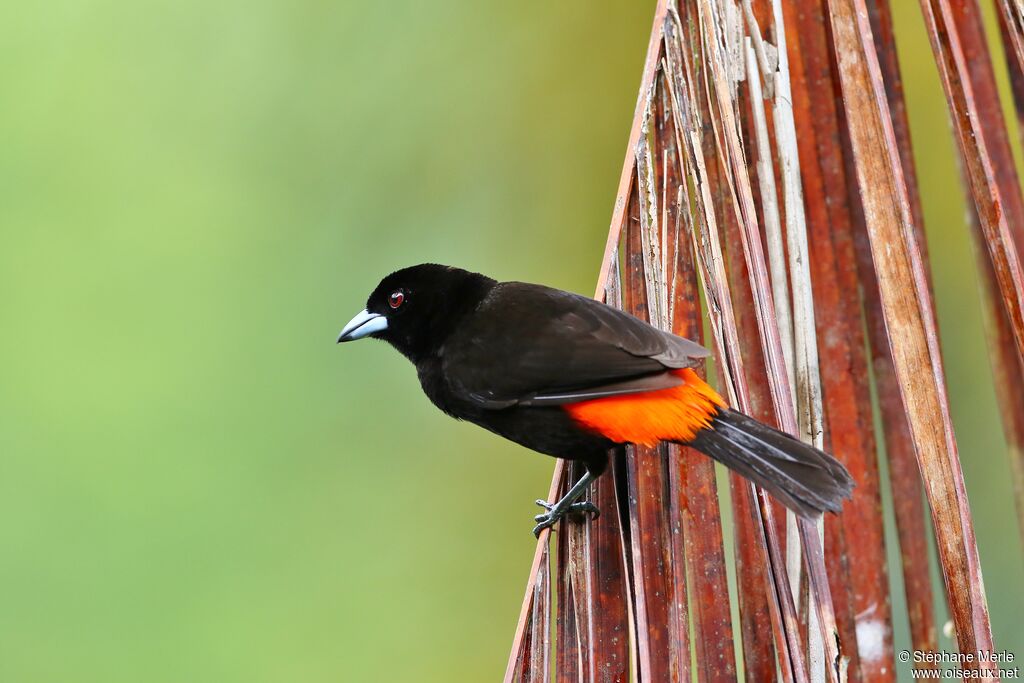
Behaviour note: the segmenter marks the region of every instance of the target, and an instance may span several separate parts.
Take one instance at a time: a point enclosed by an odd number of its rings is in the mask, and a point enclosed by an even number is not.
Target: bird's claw
[[[552,526],[565,516],[577,516],[592,515],[595,520],[600,514],[599,508],[593,503],[589,501],[583,501],[571,504],[561,510],[557,509],[557,505],[538,499],[536,504],[548,511],[535,516],[536,525],[533,530],[534,535],[539,538],[541,531]]]
[[[558,521],[558,517],[547,514],[544,514],[535,516],[535,521],[539,522],[533,529],[533,534],[538,539],[542,531],[542,530],[551,527]]]
[[[597,519],[600,515],[600,510],[593,502],[587,501],[583,501],[572,504],[568,507],[565,514],[578,515],[592,515],[591,519]]]

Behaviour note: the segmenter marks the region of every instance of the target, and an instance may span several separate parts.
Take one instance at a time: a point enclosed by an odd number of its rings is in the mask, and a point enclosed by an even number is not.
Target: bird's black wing
[[[445,342],[443,371],[451,387],[461,396],[487,408],[503,408],[515,405],[561,404],[587,399],[671,387],[682,381],[668,371],[692,366],[710,353],[699,344],[662,331],[633,316],[583,296],[537,285],[512,282],[498,284],[470,317]]]

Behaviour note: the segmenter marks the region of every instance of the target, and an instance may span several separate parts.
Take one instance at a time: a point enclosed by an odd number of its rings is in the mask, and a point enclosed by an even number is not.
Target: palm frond
[[[929,533],[934,533],[947,600],[961,651],[994,649],[974,533],[949,409],[907,117],[888,0],[662,0],[658,3],[596,297],[713,348],[718,387],[738,409],[836,453],[859,482],[852,502],[823,525],[785,520],[785,509],[734,473],[720,489],[711,460],[678,447],[627,448],[590,494],[604,513],[594,521],[560,525],[555,544],[546,530],[539,540],[505,681],[701,680],[872,681],[896,680],[889,571],[901,575],[914,649],[935,651],[937,636],[927,550]],[[1020,251],[1024,206],[976,4],[921,0],[953,119],[966,181],[977,211],[973,232],[983,279],[994,376],[1014,457],[1018,504],[1024,500],[1024,400],[1013,391],[1024,377]],[[1013,3],[1000,4],[1006,55],[1017,97],[1024,95],[1022,17]],[[876,418],[884,443],[898,535],[885,538]],[[561,462],[555,470],[552,497],[581,473]],[[886,542],[900,545],[901,565],[887,567]],[[991,667],[976,660],[964,667]]]

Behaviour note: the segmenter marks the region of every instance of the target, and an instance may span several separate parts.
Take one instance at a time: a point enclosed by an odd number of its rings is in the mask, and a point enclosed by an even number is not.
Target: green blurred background
[[[0,5],[0,226],[0,682],[490,681],[502,673],[533,548],[531,500],[546,493],[552,462],[440,415],[421,394],[411,367],[382,343],[335,348],[334,338],[383,273],[429,259],[589,293],[596,278],[647,40],[653,3],[293,2],[57,1]],[[897,2],[901,47],[932,248],[951,397],[976,524],[997,645],[1024,653],[1022,566],[1002,437],[994,409],[971,256],[944,105],[916,4]]]

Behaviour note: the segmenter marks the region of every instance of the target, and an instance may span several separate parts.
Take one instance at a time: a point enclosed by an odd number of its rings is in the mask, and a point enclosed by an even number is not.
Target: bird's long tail
[[[598,433],[616,443],[632,443],[653,446],[662,440],[694,447],[759,485],[803,517],[812,517],[824,511],[839,512],[842,500],[851,494],[854,483],[845,467],[831,455],[727,407],[724,400],[690,368],[672,371],[683,383],[670,388],[621,396],[613,396],[567,404],[563,406],[581,426]]]
[[[686,444],[704,453],[759,485],[801,516],[814,517],[824,511],[840,512],[842,501],[851,495],[854,483],[848,471],[838,460],[816,448],[738,412],[722,407],[717,410],[708,427],[700,430],[693,439]]]

